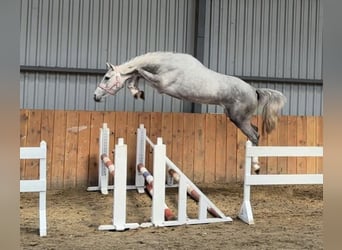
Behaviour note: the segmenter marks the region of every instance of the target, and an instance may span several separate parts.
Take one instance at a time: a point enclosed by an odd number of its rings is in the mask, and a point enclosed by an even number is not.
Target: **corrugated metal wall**
[[[322,84],[317,84],[322,78],[322,3],[318,0],[207,0],[206,5],[204,64],[214,70],[226,74],[249,78],[251,84],[257,87],[270,87],[284,92],[288,98],[288,102],[283,110],[283,114],[290,115],[322,115]],[[211,105],[202,107],[204,112],[222,112],[222,109]],[[262,82],[258,82],[258,78],[262,78]],[[283,83],[281,79],[285,79]]]
[[[257,87],[271,87],[284,92],[289,99],[283,111],[284,115],[322,115],[322,29],[322,3],[318,0],[144,0],[137,1],[130,0],[21,0],[21,55],[20,62],[22,66],[60,67],[84,70],[104,70],[106,60],[116,64],[123,62],[132,57],[149,51],[164,50],[191,53],[197,53],[205,65],[222,73],[239,76]],[[134,100],[126,90],[120,91],[116,97],[107,98],[106,103],[98,104],[92,100],[93,91],[102,74],[87,74],[28,71],[21,72],[21,108],[83,110],[169,111],[191,111],[191,104],[167,96],[158,94],[148,86],[145,87],[146,101]],[[203,105],[198,109],[202,112],[223,112],[219,107]]]
[[[20,64],[26,66],[61,67],[81,69],[104,69],[107,61],[117,65],[135,56],[148,52],[161,50],[194,53],[195,39],[195,17],[196,5],[195,0],[128,0],[21,0],[21,53]],[[108,98],[104,104],[97,104],[92,100],[96,84],[103,75],[99,74],[78,74],[22,72],[21,77],[21,108],[28,108],[92,110],[183,111],[183,102],[168,96],[162,96],[156,93],[150,87],[146,92],[146,102],[135,101],[126,90],[121,90],[115,98]]]

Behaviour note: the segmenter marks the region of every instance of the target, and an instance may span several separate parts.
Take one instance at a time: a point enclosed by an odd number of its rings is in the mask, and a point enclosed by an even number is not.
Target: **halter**
[[[122,86],[121,79],[121,75],[118,70],[118,67],[116,66],[114,66],[115,76],[115,82],[114,80],[113,84],[99,83],[98,86],[100,88],[107,92],[109,94],[114,95],[115,93],[116,88],[120,88]],[[115,88],[115,90],[112,89]]]

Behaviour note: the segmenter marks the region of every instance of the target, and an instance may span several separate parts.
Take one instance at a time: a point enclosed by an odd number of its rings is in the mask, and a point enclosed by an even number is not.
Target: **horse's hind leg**
[[[251,125],[254,129],[257,133],[258,131],[258,127],[254,125],[251,123]]]
[[[235,120],[231,118],[230,118],[233,123],[242,131],[253,144],[254,145],[258,145],[259,135],[255,128],[254,128],[255,126],[251,124],[249,120],[242,121],[242,122]]]
[[[252,143],[254,145],[258,145],[259,135],[257,131],[258,131],[258,129],[255,125],[251,124],[249,119],[242,120],[242,121],[237,118],[233,117],[234,118],[230,117],[230,120],[245,134]],[[260,170],[259,161],[258,162],[258,157],[253,157],[252,160],[252,166],[256,174],[259,174]]]

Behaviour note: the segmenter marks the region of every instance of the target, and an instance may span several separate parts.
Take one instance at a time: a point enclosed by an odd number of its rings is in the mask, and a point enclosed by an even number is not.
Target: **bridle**
[[[121,87],[123,83],[121,81],[121,75],[118,70],[118,67],[116,66],[114,66],[113,70],[116,72],[114,78],[115,76],[115,82],[114,80],[113,84],[103,83],[100,82],[98,85],[98,87],[102,89],[109,94],[113,95],[117,92],[115,92],[116,89]]]

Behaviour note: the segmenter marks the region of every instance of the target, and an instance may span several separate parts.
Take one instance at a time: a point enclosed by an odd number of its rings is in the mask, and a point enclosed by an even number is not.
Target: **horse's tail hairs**
[[[256,90],[258,95],[258,99],[259,105],[263,106],[262,113],[262,134],[268,133],[266,134],[268,134],[276,127],[277,123],[278,116],[280,111],[284,105],[286,101],[286,98],[281,92],[274,90],[266,88],[260,88]]]

